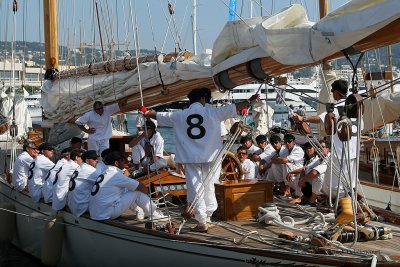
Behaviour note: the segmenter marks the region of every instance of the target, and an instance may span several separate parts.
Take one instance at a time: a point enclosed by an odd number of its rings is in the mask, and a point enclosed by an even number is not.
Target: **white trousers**
[[[321,190],[324,182],[324,178],[325,174],[321,174],[319,175],[311,181],[312,188],[312,192],[317,195],[321,194]]]
[[[138,145],[132,147],[132,163],[137,164],[141,164],[144,166],[148,166],[148,158],[145,157],[145,152],[142,146]],[[167,166],[167,162],[164,158],[160,158],[160,159],[156,161],[152,164],[149,167],[150,171],[154,171],[158,170],[162,168],[166,168]]]
[[[204,191],[197,197],[199,198],[197,204],[194,208],[195,219],[201,224],[205,224],[209,219],[217,208],[217,203],[215,195],[215,190],[214,183],[218,178],[220,174],[221,169],[221,165],[219,163],[216,171],[210,176],[208,184],[204,189]],[[210,173],[213,163],[185,163],[185,172],[187,187],[187,202],[192,203],[196,197],[202,186],[208,174]]]
[[[101,155],[101,152],[106,149],[109,148],[109,139],[96,140],[92,140],[89,135],[88,141],[87,139],[88,146],[88,150],[95,150],[97,154],[97,155]]]
[[[342,160],[336,157],[332,157],[333,166],[336,166],[340,171],[340,173],[334,171],[333,167],[332,176],[331,178],[331,170],[329,162],[328,165],[321,191],[328,196],[331,188],[332,196],[334,199],[337,194],[338,190],[338,186],[339,176],[340,175],[342,182],[339,186],[339,195],[343,195],[345,191],[343,186],[344,182],[342,181],[351,181],[351,188],[355,188],[356,183],[357,179],[356,174],[356,159],[352,159],[349,161],[344,160],[343,166],[340,166],[341,161]],[[330,183],[332,185],[330,188]]]
[[[112,215],[110,219],[114,219],[118,217],[125,211],[129,208],[130,209],[134,211],[136,211],[136,207],[139,207],[143,209],[145,216],[149,216],[151,214],[155,214],[157,207],[150,199],[147,195],[139,191],[126,191],[121,197],[120,201],[114,205],[114,210]]]

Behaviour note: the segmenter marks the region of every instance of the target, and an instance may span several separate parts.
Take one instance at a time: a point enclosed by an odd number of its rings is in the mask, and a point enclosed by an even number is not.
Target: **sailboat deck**
[[[400,241],[400,227],[395,225],[383,224],[379,222],[371,222],[367,225],[390,227],[393,235],[392,239],[369,241],[365,242],[359,241],[353,247],[351,242],[343,244],[353,252],[345,253],[343,249],[338,249],[331,246],[326,246],[322,249],[312,245],[308,242],[300,242],[308,238],[308,234],[301,234],[293,230],[278,226],[259,223],[254,219],[235,221],[225,221],[213,220],[212,224],[207,233],[199,233],[191,231],[190,228],[196,226],[196,220],[188,220],[183,226],[179,235],[171,235],[165,232],[145,229],[145,222],[136,220],[136,216],[128,211],[117,219],[108,222],[124,227],[128,227],[141,228],[145,231],[154,231],[155,235],[165,235],[170,238],[202,243],[213,246],[219,246],[228,247],[233,250],[249,250],[256,251],[260,255],[267,253],[290,253],[304,255],[308,254],[315,257],[323,257],[328,254],[333,254],[339,257],[351,258],[356,254],[375,254],[378,258],[378,262],[393,261],[400,260],[400,254],[398,248]],[[281,216],[290,216],[296,221],[300,221],[310,216],[309,214],[316,213],[316,208],[310,207],[303,207],[281,203],[279,206]],[[173,207],[174,208],[163,209],[164,214],[169,214],[172,222],[175,226],[177,230],[182,222],[181,212],[181,208]],[[283,238],[279,238],[279,234],[292,232],[295,238],[291,240]],[[295,228],[310,229],[310,225],[299,224]],[[164,227],[166,222],[155,224]]]

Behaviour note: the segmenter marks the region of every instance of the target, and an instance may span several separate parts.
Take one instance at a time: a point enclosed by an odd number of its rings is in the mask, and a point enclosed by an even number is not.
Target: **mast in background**
[[[328,11],[328,0],[319,0],[319,7],[320,19],[321,19],[327,15]]]
[[[58,71],[58,29],[57,6],[57,0],[43,0],[44,14],[44,22],[45,44],[45,66],[46,70],[45,79],[53,79],[53,75]]]
[[[194,55],[197,55],[197,1],[195,0],[193,0],[193,13],[192,24],[193,42],[193,51]]]

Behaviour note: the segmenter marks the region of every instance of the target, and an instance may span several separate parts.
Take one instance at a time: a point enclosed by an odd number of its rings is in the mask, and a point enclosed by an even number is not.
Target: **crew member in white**
[[[74,172],[82,163],[81,157],[84,151],[85,150],[73,150],[70,154],[70,159],[60,168],[55,177],[53,185],[53,196],[52,209],[57,211],[61,210],[65,207],[67,200],[67,196],[69,189],[69,182]]]
[[[317,197],[321,192],[322,184],[323,186],[324,177],[327,167],[326,163],[318,156],[316,151],[311,143],[307,142],[304,146],[306,151],[306,161],[303,167],[290,172],[287,175],[287,180],[291,180],[295,176],[300,175],[299,179],[297,180],[297,184],[294,184],[296,197],[292,199],[291,203],[314,204],[316,203]],[[311,184],[312,191],[310,196],[303,196],[302,189],[307,183]]]
[[[96,168],[98,160],[98,156],[94,150],[88,150],[83,153],[81,158],[83,162],[75,171],[72,175],[69,184],[69,190],[67,200],[68,206],[75,217],[78,218],[84,213],[89,210],[89,201],[92,188],[96,180],[101,173]]]
[[[164,140],[160,133],[156,131],[156,126],[152,120],[148,119],[146,121],[146,128],[147,132],[145,131],[139,136],[134,138],[130,141],[129,146],[132,147],[132,163],[136,165],[141,165],[147,170],[154,171],[167,166],[167,161],[163,158],[164,146]],[[145,152],[145,148],[147,140],[152,147],[152,157],[146,157]]]
[[[102,102],[98,101],[94,102],[92,111],[87,112],[77,119],[75,122],[81,130],[88,134],[88,150],[95,150],[99,155],[104,149],[109,148],[109,140],[112,136],[112,130],[111,115],[112,115],[120,111],[120,110],[126,103],[126,98],[116,103],[109,105],[104,106]],[[85,125],[89,125],[87,129]]]
[[[45,204],[46,203],[50,203],[52,202],[53,190],[53,184],[56,176],[64,164],[70,160],[70,154],[73,149],[72,147],[69,147],[62,150],[61,155],[62,158],[59,160],[57,162],[43,178],[43,184],[42,191]]]
[[[172,112],[161,112],[149,111],[144,107],[140,107],[139,111],[152,118],[157,120],[160,126],[166,126],[173,127],[174,131],[176,150],[176,155],[175,162],[185,164],[185,174],[187,181],[187,199],[188,203],[192,203],[201,188],[216,159],[217,154],[222,148],[222,144],[220,140],[221,134],[221,122],[229,118],[236,117],[238,112],[248,105],[248,101],[218,107],[206,106],[207,96],[206,89],[201,88],[191,90],[188,96],[191,105],[188,109]],[[208,182],[206,187],[202,194],[197,196],[200,200],[194,208],[195,219],[200,223],[192,229],[193,231],[204,232],[208,232],[208,222],[212,214],[217,208],[217,204],[215,196],[214,187],[215,175],[221,175],[215,172]],[[252,101],[259,100],[259,95],[255,95],[248,100]]]
[[[356,175],[356,168],[357,146],[358,141],[357,134],[357,119],[351,119],[352,125],[352,138],[348,141],[342,142],[339,138],[337,130],[332,137],[333,146],[334,150],[331,150],[332,166],[336,166],[336,170],[333,169],[331,178],[330,175],[326,175],[324,182],[329,190],[330,189],[333,197],[336,197],[336,193],[342,194],[344,193],[343,182],[338,189],[338,184],[340,173],[342,173],[342,177],[345,177],[351,181],[351,188],[355,188],[357,179]],[[331,88],[332,86],[331,92],[335,101],[335,102],[346,98],[348,90],[348,83],[344,80],[337,80],[332,83]],[[327,112],[323,112],[322,114],[310,117],[301,116],[297,114],[293,115],[294,120],[302,122],[319,123],[324,123]],[[345,162],[341,167],[342,152],[344,152],[345,158],[347,158],[347,151],[343,151],[344,144],[348,147],[350,154],[349,162]],[[336,105],[333,112],[337,121],[340,119],[339,109]],[[328,164],[328,168],[326,174],[330,174],[330,164]],[[363,121],[361,121],[361,131],[363,127]],[[341,105],[343,105],[345,101],[342,101]],[[332,187],[329,188],[331,183]]]
[[[105,158],[105,162],[108,166],[97,179],[92,189],[89,204],[89,211],[92,219],[97,220],[115,219],[128,209],[135,211],[138,206],[144,211],[144,216],[150,216],[152,220],[158,220],[165,219],[165,216],[159,211],[158,211],[156,206],[147,194],[148,190],[144,184],[128,177],[121,172],[124,165],[123,156],[117,151],[111,151]]]
[[[17,158],[15,162],[14,167],[12,174],[12,184],[17,191],[20,192],[24,190],[27,190],[26,186],[27,186],[29,167],[38,154],[38,150],[34,142],[28,140],[23,143],[23,151]]]
[[[31,197],[34,202],[39,202],[43,195],[42,193],[43,179],[54,165],[54,164],[51,160],[54,154],[54,149],[49,143],[44,143],[39,146],[39,155],[34,159],[29,168],[28,175],[28,185],[29,193]]]
[[[246,147],[242,146],[240,146],[237,150],[237,151],[236,155],[239,160],[241,164],[243,173],[243,177],[240,177],[240,179],[253,180],[255,180],[255,172],[256,168],[255,163],[248,159],[248,150]]]

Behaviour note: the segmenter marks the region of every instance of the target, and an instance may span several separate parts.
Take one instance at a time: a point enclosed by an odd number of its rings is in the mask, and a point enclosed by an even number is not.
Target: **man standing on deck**
[[[221,173],[213,173],[207,182],[205,180],[212,168],[218,153],[222,148],[222,144],[220,140],[221,132],[220,123],[225,120],[234,117],[251,102],[259,99],[258,95],[252,96],[249,100],[235,104],[226,105],[222,107],[213,107],[206,104],[208,99],[205,87],[191,90],[188,96],[190,103],[190,107],[184,110],[172,112],[161,112],[149,111],[143,106],[139,108],[140,112],[144,113],[146,117],[157,119],[159,125],[173,127],[174,131],[176,148],[176,162],[185,164],[185,174],[187,181],[187,199],[188,203],[192,203],[197,196],[199,201],[194,207],[194,211],[195,219],[200,223],[191,230],[199,232],[207,232],[211,216],[217,208],[217,204],[215,196],[214,187],[215,175],[219,176]],[[207,185],[201,190],[205,181]]]
[[[323,193],[329,195],[329,190],[331,190],[333,197],[336,197],[336,193],[338,190],[338,184],[340,173],[341,171],[343,177],[349,177],[351,182],[351,187],[355,188],[357,177],[355,177],[356,171],[357,143],[358,144],[356,119],[351,119],[352,123],[352,136],[350,140],[346,142],[350,153],[350,158],[348,163],[344,163],[341,167],[343,146],[344,142],[340,141],[337,130],[332,137],[332,141],[334,145],[331,155],[333,163],[332,165],[337,167],[333,169],[331,181],[329,175],[331,172],[329,163],[327,169],[323,187],[322,188]],[[335,102],[346,98],[348,89],[348,83],[344,80],[336,80],[331,84],[332,90],[331,90]],[[324,123],[327,112],[323,112],[322,114],[310,117],[301,116],[297,114],[293,115],[294,120],[301,122],[320,123]],[[335,107],[334,112],[336,120],[340,120],[340,115],[337,107]],[[339,188],[339,194],[344,193],[343,186],[343,182]],[[347,151],[344,151],[344,159],[347,159]],[[361,122],[361,128],[363,127],[362,120]]]
[[[112,130],[111,115],[112,115],[120,111],[121,108],[125,105],[127,100],[123,99],[116,103],[109,105],[104,106],[102,102],[96,100],[93,105],[93,110],[85,113],[74,122],[83,131],[88,134],[88,150],[95,150],[98,155],[105,149],[109,147],[109,140],[112,136]],[[87,129],[85,125],[89,125]]]

